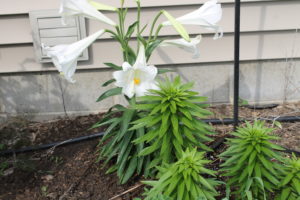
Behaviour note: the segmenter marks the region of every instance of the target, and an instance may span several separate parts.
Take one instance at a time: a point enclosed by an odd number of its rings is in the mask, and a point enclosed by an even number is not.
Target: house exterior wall
[[[90,57],[88,61],[79,62],[78,71],[73,78],[78,81],[73,85],[63,81],[52,64],[43,64],[36,62],[28,14],[31,10],[54,9],[59,8],[59,0],[34,0],[0,0],[0,62],[0,116],[4,118],[9,115],[23,115],[35,117],[64,115],[65,110],[70,114],[78,114],[103,111],[114,103],[123,102],[118,96],[113,101],[109,101],[99,104],[94,102],[98,95],[106,89],[99,86],[103,81],[111,78],[111,71],[102,63],[111,62],[121,65],[122,59],[118,44],[106,35],[94,43],[89,49]],[[241,10],[241,97],[252,102],[271,102],[294,101],[299,100],[300,74],[300,35],[297,30],[300,26],[300,0],[243,0]],[[224,38],[217,40],[212,40],[214,33],[195,26],[187,27],[192,36],[202,33],[203,39],[200,45],[201,58],[197,59],[177,48],[159,48],[152,56],[150,63],[160,67],[175,68],[177,72],[183,76],[186,81],[195,80],[195,90],[209,97],[209,101],[213,103],[230,103],[232,98],[233,45],[234,9],[233,0],[220,0],[223,8],[223,17],[220,23],[224,31]],[[142,0],[143,8],[142,23],[148,23],[161,8],[168,11],[174,16],[179,16],[200,7],[204,0],[187,0],[183,1],[175,0]],[[87,20],[87,32],[90,34],[108,26],[96,21]],[[134,1],[127,0],[129,8],[128,17],[129,24],[136,19]],[[177,34],[171,26],[162,30],[161,35],[172,38],[176,38]],[[98,0],[101,2],[117,6],[120,0]],[[111,13],[104,13],[109,17],[116,20],[116,16]],[[133,46],[137,41],[132,41]]]

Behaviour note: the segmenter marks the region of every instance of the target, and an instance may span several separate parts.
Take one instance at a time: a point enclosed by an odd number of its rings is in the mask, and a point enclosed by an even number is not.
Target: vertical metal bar
[[[234,45],[234,114],[233,112],[234,118],[234,129],[236,129],[239,123],[239,74],[240,68],[239,64],[240,56],[240,0],[235,0],[235,26]]]

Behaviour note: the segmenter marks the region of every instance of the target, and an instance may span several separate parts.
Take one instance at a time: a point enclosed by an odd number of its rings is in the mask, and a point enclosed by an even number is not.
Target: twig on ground
[[[110,200],[112,200],[117,199],[117,198],[122,196],[128,193],[133,191],[142,186],[143,186],[143,184],[139,184],[123,192],[122,193],[115,196],[109,199]]]

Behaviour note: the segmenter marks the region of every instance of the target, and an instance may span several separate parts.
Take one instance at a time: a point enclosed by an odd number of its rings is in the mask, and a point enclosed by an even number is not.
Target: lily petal
[[[94,41],[104,33],[104,29],[99,31],[91,35],[90,36],[79,41],[68,45],[58,45],[53,47],[49,47],[42,44],[42,47],[46,53],[47,56],[51,58],[54,64],[60,73],[61,72],[62,72],[66,79],[71,82],[75,82],[72,78],[76,70],[77,64],[77,60],[78,58],[87,47],[91,45]]]
[[[156,83],[157,82],[151,81],[147,81],[149,82],[144,82],[138,86],[136,87],[135,88],[135,93],[137,97],[143,96],[147,94],[148,92],[148,90],[153,89],[157,90],[158,89],[159,89]]]
[[[140,74],[140,78],[145,81],[145,82],[154,80],[158,72],[157,68],[156,67],[152,65],[153,66],[147,66],[139,67],[138,69],[143,72]]]
[[[156,85],[155,78],[158,72],[157,68],[154,66],[147,66],[144,47],[141,45],[135,64],[132,67],[129,63],[125,62],[124,62],[122,66],[122,70],[114,72],[113,76],[116,80],[115,85],[119,87],[122,87],[122,93],[131,98],[135,95],[138,96],[144,96],[148,89],[152,89],[157,88]]]
[[[110,25],[115,26],[116,26],[116,23],[104,15],[100,12],[94,7],[86,0],[63,0],[61,1],[60,10],[60,14],[62,14],[62,23],[65,24],[67,23],[69,17],[80,15],[84,16],[91,19],[95,19],[103,22]]]
[[[127,71],[133,67],[127,62],[124,62],[122,65],[122,67],[123,71]]]
[[[190,42],[188,42],[185,40],[181,38],[181,39],[168,40],[164,40],[160,45],[161,47],[172,46],[176,46],[188,52],[193,53],[193,58],[199,58],[200,54],[199,52],[199,48],[197,46],[201,41],[202,37],[203,36],[199,35],[194,38],[192,38]]]
[[[123,93],[130,98],[132,98],[134,96],[135,92],[134,81],[129,82],[127,85],[126,85],[123,87],[122,92]]]
[[[135,93],[137,97],[144,96],[146,94],[147,90],[151,88],[151,86],[149,86],[149,82],[145,82],[141,84],[135,88]]]
[[[223,34],[222,30],[216,23],[220,21],[222,17],[222,10],[221,5],[217,3],[219,2],[216,0],[210,0],[198,9],[192,12],[182,16],[178,18],[175,19],[182,24],[189,25],[198,25],[210,30],[214,30],[216,34],[215,35],[214,39],[220,38]],[[162,24],[166,26],[171,25],[172,24],[168,21],[167,21]]]
[[[143,45],[140,45],[140,47],[137,58],[136,57],[136,61],[133,67],[136,68],[138,66],[145,66],[147,65],[146,62],[145,50]]]

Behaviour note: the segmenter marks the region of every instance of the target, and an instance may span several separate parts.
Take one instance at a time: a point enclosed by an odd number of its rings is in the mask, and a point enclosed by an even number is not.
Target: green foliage
[[[161,194],[159,194],[150,199],[148,200],[173,200],[171,198]],[[140,198],[135,198],[132,200],[143,200]],[[146,189],[146,191],[150,191],[148,190]]]
[[[102,94],[100,96],[97,100],[97,102],[99,102],[109,97],[121,94],[122,92],[122,88],[118,87],[117,88],[113,88],[108,90]]]
[[[5,144],[1,144],[0,142],[0,151],[5,150],[6,149],[6,145]]]
[[[161,194],[171,197],[171,199],[186,200],[196,200],[201,199],[214,200],[218,193],[214,188],[221,183],[212,178],[205,178],[201,175],[208,175],[215,176],[215,172],[211,170],[205,168],[204,165],[211,162],[203,159],[204,152],[197,152],[197,149],[193,149],[192,151],[187,150],[182,153],[182,157],[176,163],[172,164],[168,164],[163,167],[158,167],[160,173],[158,174],[159,180],[157,181],[144,181],[145,184],[152,186],[152,188],[144,194],[147,196],[144,200],[154,200],[157,196]]]
[[[283,175],[280,181],[280,186],[279,184],[280,190],[280,195],[276,196],[276,200],[299,200],[300,198],[300,159],[293,155],[292,158],[288,159],[285,160],[285,165],[284,167],[285,169],[282,175]]]
[[[229,147],[225,152],[221,154],[221,158],[226,162],[222,164],[222,170],[226,172],[224,175],[230,177],[227,183],[230,186],[236,188],[235,194],[237,195],[236,199],[264,199],[268,199],[270,192],[274,191],[279,183],[278,178],[283,167],[276,161],[282,161],[282,158],[276,150],[283,150],[282,148],[270,142],[270,140],[278,139],[278,137],[270,135],[270,134],[274,129],[266,127],[262,121],[255,121],[253,125],[247,122],[245,127],[241,127],[235,132],[231,134],[236,138],[227,139]]]
[[[213,141],[205,135],[209,134],[213,134],[212,127],[200,120],[196,117],[204,117],[211,114],[210,112],[205,109],[207,105],[200,102],[206,101],[206,97],[197,96],[197,92],[189,91],[193,87],[193,83],[181,84],[180,78],[176,77],[174,81],[167,80],[159,83],[160,90],[150,90],[151,94],[137,99],[141,102],[135,106],[136,109],[144,111],[144,117],[141,118],[133,122],[134,126],[130,130],[136,130],[142,127],[146,127],[147,131],[143,136],[134,140],[134,144],[141,144],[146,143],[148,146],[142,150],[139,154],[141,156],[153,155],[155,158],[151,163],[150,167],[173,162],[181,157],[181,153],[187,148],[191,148],[198,147],[204,150],[211,150],[203,142]]]
[[[1,161],[3,160],[0,160],[0,177],[4,175],[4,171],[9,168],[9,165],[7,161],[5,160]]]
[[[147,177],[149,175],[149,171],[147,167],[150,161],[150,157],[139,157],[138,154],[144,147],[144,143],[137,144],[133,144],[131,141],[143,136],[145,131],[143,126],[135,130],[128,130],[131,128],[130,121],[137,119],[137,112],[133,109],[129,109],[124,107],[120,105],[114,105],[109,111],[102,120],[93,126],[92,128],[107,126],[105,133],[105,135],[99,143],[98,148],[98,161],[105,159],[104,165],[113,160],[115,165],[108,170],[107,173],[115,172],[116,171],[121,183],[123,184],[127,182],[133,175],[137,174],[141,174]],[[133,103],[133,100],[129,101]]]
[[[244,106],[249,105],[249,102],[247,100],[240,98],[239,99],[239,106]]]

